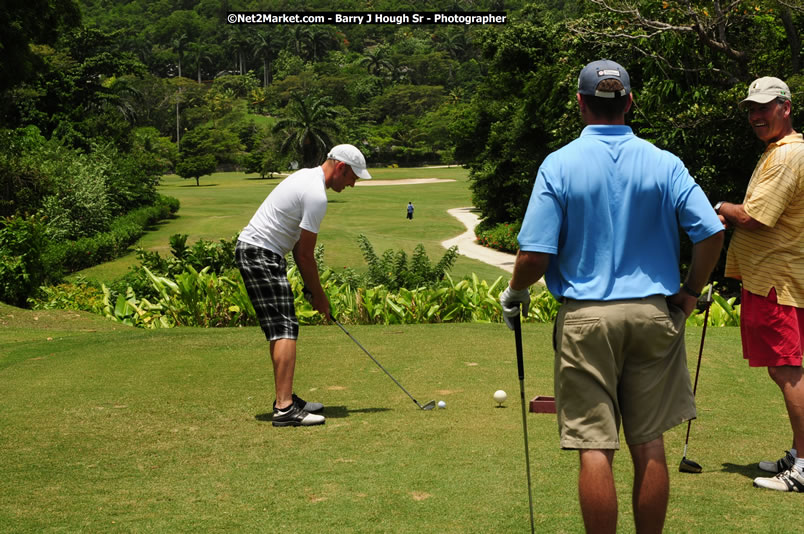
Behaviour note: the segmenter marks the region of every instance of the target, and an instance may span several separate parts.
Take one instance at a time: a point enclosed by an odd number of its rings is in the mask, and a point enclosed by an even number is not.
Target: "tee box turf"
[[[535,396],[530,402],[530,412],[535,413],[556,413],[555,398],[552,396]]]

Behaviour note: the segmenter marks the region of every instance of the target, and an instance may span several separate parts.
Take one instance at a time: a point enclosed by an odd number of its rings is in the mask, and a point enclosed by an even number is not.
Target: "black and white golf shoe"
[[[276,427],[297,426],[308,426],[321,425],[325,423],[325,417],[321,415],[313,414],[301,409],[295,402],[282,411],[275,408],[272,418],[272,425]]]
[[[304,400],[299,397],[294,393],[292,397],[293,404],[302,410],[312,414],[315,414],[323,411],[324,407],[322,403],[314,402],[308,402]],[[276,411],[276,401],[274,401],[273,406],[274,411]]]
[[[774,477],[766,478],[761,477],[754,480],[753,485],[757,487],[775,490],[785,492],[793,492],[804,493],[804,473],[796,468],[793,467],[780,473]]]

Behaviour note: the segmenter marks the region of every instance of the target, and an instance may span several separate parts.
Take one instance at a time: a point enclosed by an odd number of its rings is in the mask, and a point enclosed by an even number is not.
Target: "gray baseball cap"
[[[630,78],[626,70],[620,65],[613,61],[603,59],[591,62],[582,69],[578,79],[578,93],[582,95],[596,96],[606,98],[613,98],[628,95],[631,91]],[[620,81],[625,89],[617,92],[597,90],[599,83],[607,79],[615,79]]]
[[[749,102],[755,102],[761,104],[768,103],[778,98],[785,100],[792,100],[792,94],[786,83],[779,79],[774,77],[761,77],[752,82],[748,90],[748,96],[739,103],[738,107],[743,110]]]

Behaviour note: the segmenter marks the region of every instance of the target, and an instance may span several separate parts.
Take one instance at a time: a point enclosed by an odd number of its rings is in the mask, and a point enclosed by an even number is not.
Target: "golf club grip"
[[[521,329],[521,321],[518,315],[513,320],[515,337],[517,358],[518,376],[520,380],[524,380],[524,368],[523,353]]]

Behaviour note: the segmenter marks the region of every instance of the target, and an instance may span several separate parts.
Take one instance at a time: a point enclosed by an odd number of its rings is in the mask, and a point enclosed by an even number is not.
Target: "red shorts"
[[[768,296],[764,297],[742,290],[740,321],[742,344],[744,358],[748,360],[751,367],[801,366],[804,343],[804,309],[777,303],[775,288],[772,288]]]

